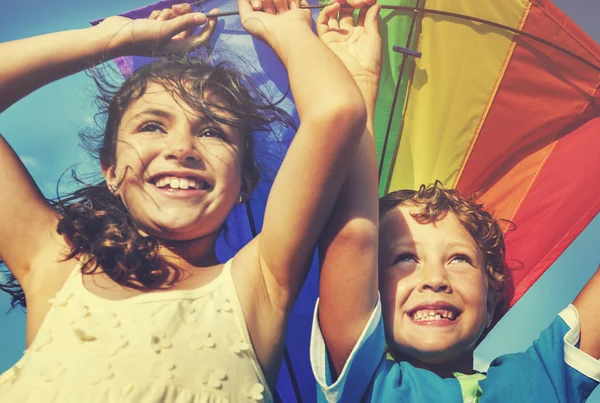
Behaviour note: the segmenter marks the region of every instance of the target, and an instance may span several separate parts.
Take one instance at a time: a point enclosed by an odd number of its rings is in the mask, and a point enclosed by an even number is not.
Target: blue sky
[[[85,152],[78,147],[77,131],[92,123],[95,111],[93,104],[94,86],[86,74],[80,73],[47,86],[21,101],[0,115],[0,131],[21,157],[44,193],[49,196],[55,195],[56,180],[71,163],[80,161],[84,170],[95,170],[93,163],[86,159]],[[600,216],[596,218],[584,232],[496,327],[476,352],[477,363],[482,367],[501,354],[524,350],[568,303],[572,301],[600,264],[600,250],[597,243],[600,238]],[[29,0],[26,6],[16,1],[5,2],[0,18],[0,42],[61,30],[85,28],[87,21],[133,9],[148,4],[150,0]],[[24,315],[14,311],[7,315],[2,314],[8,309],[8,298],[2,293],[0,300],[0,373],[11,366],[20,356],[24,347]],[[555,0],[554,2],[600,43],[600,2],[588,0]],[[600,389],[590,401],[600,403]]]

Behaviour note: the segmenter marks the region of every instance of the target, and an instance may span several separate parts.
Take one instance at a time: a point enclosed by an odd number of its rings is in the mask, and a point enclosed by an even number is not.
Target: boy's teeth
[[[444,319],[455,320],[455,313],[451,311],[445,310],[420,310],[412,314],[412,319],[416,321],[427,320],[439,320]]]
[[[180,189],[184,189],[184,190],[189,188],[189,181],[186,179],[183,178],[179,180],[179,185]]]

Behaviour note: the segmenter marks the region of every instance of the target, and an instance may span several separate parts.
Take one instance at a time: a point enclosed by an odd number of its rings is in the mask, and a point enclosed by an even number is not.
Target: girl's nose
[[[169,159],[175,159],[182,162],[200,161],[200,154],[195,143],[193,136],[181,133],[180,135],[179,133],[169,137],[167,146],[168,148],[166,158]]]

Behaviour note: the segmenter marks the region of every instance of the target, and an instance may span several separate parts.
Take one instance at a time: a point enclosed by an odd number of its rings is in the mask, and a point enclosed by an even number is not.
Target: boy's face
[[[395,352],[428,364],[445,363],[471,353],[478,339],[487,325],[491,322],[493,307],[488,301],[488,287],[484,269],[484,257],[476,242],[452,212],[434,223],[420,224],[410,214],[419,212],[420,208],[414,205],[399,205],[384,215],[380,222],[379,249],[380,290],[387,340]]]

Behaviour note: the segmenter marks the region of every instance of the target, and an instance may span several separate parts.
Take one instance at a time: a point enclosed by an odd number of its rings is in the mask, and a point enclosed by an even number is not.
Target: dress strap
[[[229,303],[234,314],[236,325],[244,343],[249,346],[253,346],[240,301],[238,295],[231,271],[233,257],[225,263],[222,271],[224,290],[226,294],[226,299]],[[266,378],[263,372],[254,348],[250,348],[248,352],[251,358],[253,366],[261,382],[265,389],[265,394],[269,396],[268,401],[272,401],[272,395]]]

